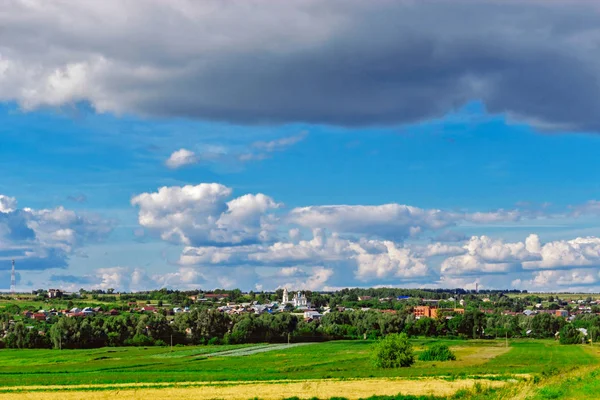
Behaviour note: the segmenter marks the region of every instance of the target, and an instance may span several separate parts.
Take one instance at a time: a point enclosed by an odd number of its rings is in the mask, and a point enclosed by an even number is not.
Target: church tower
[[[284,288],[283,291],[283,296],[282,303],[285,304],[289,302],[289,300],[287,288]]]

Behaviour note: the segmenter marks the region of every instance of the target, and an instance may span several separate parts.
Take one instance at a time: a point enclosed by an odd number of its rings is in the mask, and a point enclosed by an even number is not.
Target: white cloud
[[[428,245],[424,254],[429,257],[440,256],[458,255],[463,254],[467,251],[465,248],[460,246],[448,245],[444,243],[437,242]]]
[[[392,242],[388,241],[375,243],[372,240],[365,245],[353,244],[350,247],[358,253],[353,257],[356,261],[358,268],[355,273],[356,278],[364,282],[373,281],[379,279],[387,279],[394,278],[404,280],[429,277],[432,273],[423,258],[412,252],[410,248],[400,248]]]
[[[0,195],[0,212],[3,213],[8,213],[12,212],[16,209],[17,205],[17,202],[15,198],[6,196],[4,195]]]
[[[507,221],[517,221],[523,217],[519,210],[509,211],[500,210],[492,212],[463,213],[451,212],[435,209],[424,209],[412,206],[391,203],[382,205],[371,206],[359,205],[335,205],[300,207],[291,210],[287,219],[292,223],[311,228],[327,228],[336,232],[357,233],[398,240],[410,237],[417,237],[424,231],[434,231],[466,222],[485,224]]]
[[[205,164],[236,164],[254,161],[259,161],[267,159],[271,157],[272,153],[284,151],[301,141],[309,134],[305,130],[298,135],[285,137],[266,142],[262,141],[255,142],[248,145],[229,148],[228,147],[211,145],[199,146],[199,150],[191,150],[182,148],[172,153],[165,163],[166,166],[172,169],[176,169],[188,165],[204,163]]]
[[[322,290],[326,285],[328,281],[334,273],[333,270],[321,267],[314,267],[309,269],[310,272],[302,273],[295,270],[296,279],[292,280],[288,280],[283,283],[281,283],[276,287],[281,288],[287,288],[293,290]],[[288,275],[280,274],[280,276],[284,276],[285,279],[289,279],[293,274]],[[284,267],[280,272],[286,269],[285,268]]]
[[[183,148],[182,148],[172,153],[165,163],[167,167],[172,169],[176,169],[184,166],[194,164],[198,162],[198,158],[194,152]]]
[[[534,272],[531,279],[524,280],[518,279],[513,282],[514,286],[525,289],[530,288],[537,290],[580,290],[586,286],[598,285],[600,282],[600,272],[596,269],[572,269],[570,270],[546,270]]]
[[[441,273],[454,275],[484,273],[504,273],[518,270],[551,269],[556,269],[578,267],[600,267],[600,239],[595,237],[579,238],[568,240],[558,240],[542,244],[538,236],[534,234],[528,236],[524,242],[506,243],[501,240],[494,240],[486,236],[472,237],[464,247],[468,254],[448,258],[442,262]]]
[[[527,269],[546,269],[572,267],[581,267],[585,266],[600,267],[600,238],[593,237],[579,238],[568,240],[559,240],[540,245],[538,235],[531,235],[529,246],[538,251],[541,259],[537,261],[526,262],[522,265]]]
[[[189,245],[220,244],[242,244],[269,240],[275,219],[269,212],[281,206],[271,198],[262,194],[249,194],[227,201],[233,191],[229,187],[214,183],[203,183],[195,186],[188,185],[183,187],[163,187],[153,193],[143,193],[133,198],[131,204],[139,207],[139,222],[141,226],[160,235],[163,240]]]
[[[432,271],[426,264],[425,259],[418,251],[408,247],[403,247],[389,241],[367,240],[354,241],[340,238],[337,234],[327,235],[321,230],[315,229],[311,240],[301,240],[297,243],[289,242],[277,242],[268,246],[260,245],[233,247],[186,247],[179,260],[180,265],[196,265],[200,266],[213,265],[241,265],[271,267],[285,266],[278,273],[296,273],[300,271],[299,266],[315,268],[322,267],[333,272],[335,270],[343,271],[346,275],[350,273],[362,282],[371,282],[378,279],[419,280],[432,276]]]
[[[259,141],[255,142],[250,146],[266,153],[271,153],[277,151],[282,151],[296,144],[305,139],[308,134],[308,131],[301,131],[298,135],[281,138],[275,140],[269,141]]]

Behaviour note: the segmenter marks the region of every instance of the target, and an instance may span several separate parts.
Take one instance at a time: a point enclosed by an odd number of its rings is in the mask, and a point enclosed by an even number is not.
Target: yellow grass
[[[490,347],[470,347],[452,346],[451,349],[455,354],[458,360],[453,364],[459,367],[470,366],[483,364],[496,357],[510,351],[509,347],[500,346],[496,347],[488,346]]]
[[[354,399],[376,395],[395,395],[399,393],[410,395],[427,395],[450,396],[460,389],[469,389],[478,381],[483,387],[500,387],[506,383],[501,381],[468,379],[452,381],[431,378],[410,380],[404,379],[377,379],[331,380],[280,381],[275,383],[237,382],[216,385],[208,383],[189,382],[163,388],[154,388],[146,384],[128,384],[59,386],[33,387],[20,387],[20,392],[0,394],[0,399],[15,399],[73,400],[78,399],[94,400],[107,399],[164,399],[162,400],[189,398],[201,400],[222,399],[244,400],[255,397],[267,400],[273,400],[296,396],[303,398],[317,397],[325,399],[336,396]],[[75,389],[79,388],[110,388],[110,390],[88,391]],[[38,390],[43,388],[43,391],[26,391],[29,390]]]

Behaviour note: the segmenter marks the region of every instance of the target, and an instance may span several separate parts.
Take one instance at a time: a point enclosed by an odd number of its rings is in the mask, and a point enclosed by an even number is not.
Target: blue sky
[[[189,6],[134,3],[118,11],[131,18],[127,24],[107,18],[118,3],[108,2],[103,6],[41,5],[15,2],[0,23],[29,25],[31,31],[14,33],[0,48],[0,258],[0,288],[8,289],[10,260],[17,258],[20,290],[57,285],[72,290],[82,287],[142,290],[167,286],[172,288],[327,289],[349,286],[472,287],[596,291],[600,289],[600,181],[600,128],[595,111],[596,89],[579,78],[597,79],[597,58],[589,53],[597,11],[580,1],[543,6],[531,0],[520,5],[461,1],[450,7],[432,2],[378,5],[294,2],[273,8],[234,2],[227,8],[208,1]],[[464,6],[479,14],[489,32],[488,43],[473,33],[482,27],[472,20],[465,29],[460,16]],[[79,21],[95,18],[111,23],[114,33],[97,36]],[[147,30],[155,16],[164,14],[181,23],[164,25],[160,39]],[[181,42],[179,38],[197,34],[210,13],[221,16],[196,43]],[[250,8],[255,7],[242,33],[230,29]],[[51,17],[60,11],[74,25],[66,32]],[[437,17],[446,21],[434,35],[428,28]],[[515,14],[537,16],[534,22],[513,18]],[[549,29],[555,37],[536,37],[540,29]],[[529,34],[526,41],[515,41],[515,35]],[[386,17],[403,17],[397,24]],[[276,35],[286,30],[286,41]]]

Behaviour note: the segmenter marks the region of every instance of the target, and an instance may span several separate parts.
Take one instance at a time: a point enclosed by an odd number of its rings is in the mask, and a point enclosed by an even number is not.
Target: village
[[[401,310],[406,310],[417,320],[421,318],[437,318],[442,317],[449,319],[465,313],[466,300],[452,297],[444,299],[420,298],[403,295],[392,297],[375,297],[367,295],[357,296],[357,301],[350,306],[337,306],[333,309],[327,304],[315,307],[303,291],[296,291],[291,295],[285,287],[280,301],[261,302],[257,300],[245,302],[231,302],[228,293],[205,293],[187,296],[192,303],[188,306],[176,306],[172,307],[159,301],[151,305],[149,301],[142,305],[137,301],[130,301],[121,307],[109,308],[105,305],[98,306],[74,307],[67,309],[58,309],[22,310],[23,318],[44,321],[54,317],[84,317],[96,315],[118,316],[122,313],[160,313],[166,316],[171,316],[181,313],[189,313],[193,307],[204,307],[213,308],[222,313],[232,315],[252,314],[256,315],[289,312],[302,315],[305,321],[318,320],[325,315],[333,311],[341,312],[374,311],[382,313],[395,314]],[[572,321],[580,314],[600,314],[600,299],[581,299],[561,300],[555,297],[554,302],[526,302],[526,308],[521,311],[503,310],[497,307],[497,303],[484,295],[469,299],[470,305],[479,304],[478,310],[484,314],[498,314],[508,316],[521,316],[531,317],[541,314],[547,314]],[[80,294],[65,292],[59,289],[48,289],[46,295],[49,300],[54,299],[72,298],[76,301]],[[363,306],[365,303],[378,304],[378,307]]]

